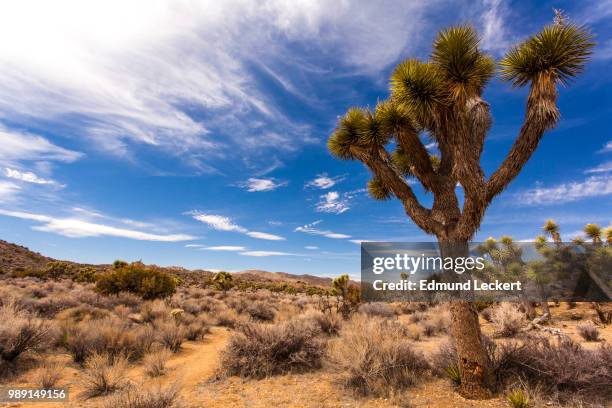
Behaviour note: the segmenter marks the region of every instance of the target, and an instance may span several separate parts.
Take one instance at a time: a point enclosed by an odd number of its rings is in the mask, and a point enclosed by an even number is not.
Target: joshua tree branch
[[[434,220],[431,215],[431,211],[420,204],[416,196],[408,184],[394,165],[388,152],[383,148],[379,148],[367,149],[354,146],[351,150],[355,158],[363,162],[384,184],[402,203],[407,214],[420,228],[429,233],[435,234],[441,231],[442,225]]]
[[[420,139],[417,132],[413,129],[400,129],[396,136],[398,143],[409,156],[413,169],[413,173],[422,183],[427,189],[435,192],[439,188],[435,173],[430,159],[429,154]]]
[[[554,127],[559,118],[559,112],[556,105],[557,91],[554,78],[549,73],[542,73],[533,80],[528,98],[526,115],[518,136],[509,153],[500,166],[491,176],[486,185],[486,203],[490,202],[496,195],[503,191],[512,180],[516,177],[535,151],[545,131]]]

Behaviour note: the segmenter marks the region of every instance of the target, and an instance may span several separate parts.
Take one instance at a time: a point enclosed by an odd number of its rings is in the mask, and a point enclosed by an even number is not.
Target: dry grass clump
[[[371,302],[360,305],[358,311],[369,316],[375,316],[385,318],[392,318],[396,316],[395,309],[388,304],[383,302]]]
[[[238,332],[231,337],[226,349],[221,352],[219,376],[238,376],[248,378],[259,378],[291,372],[303,372],[321,367],[321,361],[325,348],[325,341],[320,337],[321,333],[312,321],[301,319],[274,324],[261,324],[249,323],[241,326]]]
[[[115,318],[110,318],[93,321],[85,321],[74,324],[65,324],[62,328],[60,344],[72,355],[75,362],[81,364],[91,355],[95,353],[116,356],[122,355],[127,357],[131,360],[137,360],[143,357],[151,348],[155,340],[155,333],[152,327],[142,325],[132,326],[128,323]]]
[[[312,321],[317,325],[321,332],[327,335],[332,336],[338,335],[341,327],[342,322],[342,318],[337,313],[331,312],[325,313],[318,311],[314,310],[310,310],[303,314],[301,318]]]
[[[233,309],[224,309],[219,312],[214,316],[216,323],[216,325],[224,327],[232,328],[236,327],[237,323],[240,321],[240,317],[238,313]]]
[[[80,396],[86,399],[109,394],[124,388],[127,384],[126,374],[127,364],[127,358],[119,356],[114,357],[104,354],[93,354],[86,360],[81,380],[84,390]]]
[[[50,327],[47,322],[40,319],[19,307],[14,303],[10,302],[0,306],[0,363],[7,362],[13,362],[22,354],[29,351],[36,351],[46,346]]]
[[[180,322],[185,328],[185,339],[191,341],[202,339],[206,334],[210,333],[210,326],[211,326],[209,318],[205,315],[201,315],[196,317],[190,314],[186,314],[181,317]]]
[[[345,388],[349,389],[362,396],[370,395],[387,397],[405,389],[413,384],[428,370],[429,366],[423,355],[415,352],[412,344],[406,339],[402,330],[396,325],[384,320],[355,316],[349,325],[344,327],[339,338],[331,342],[328,354],[331,366],[337,373],[340,384]]]
[[[172,353],[166,348],[161,349],[152,351],[143,358],[143,364],[144,370],[147,375],[151,377],[157,377],[162,376],[166,373],[167,369],[166,364]]]
[[[154,322],[155,331],[157,334],[157,340],[163,345],[171,351],[175,353],[179,351],[186,337],[187,331],[184,326],[181,326],[178,322],[170,320],[159,320]]]
[[[104,405],[105,408],[176,408],[180,407],[179,395],[179,388],[175,383],[163,388],[159,387],[154,389],[144,389],[133,386],[128,387],[121,392],[107,399]]]
[[[497,330],[498,335],[505,337],[511,337],[517,334],[526,323],[526,319],[524,314],[520,312],[515,304],[504,302],[497,306],[492,312],[491,318]]]
[[[33,381],[36,386],[45,389],[53,388],[59,381],[62,377],[62,368],[60,364],[56,363],[44,362],[36,371],[34,375]]]
[[[591,322],[586,323],[577,325],[577,330],[579,334],[584,340],[589,341],[599,341],[599,331],[597,327]]]
[[[269,321],[273,321],[276,315],[276,311],[271,305],[264,301],[257,301],[247,306],[244,310],[251,318],[257,321],[262,321],[264,322]]]

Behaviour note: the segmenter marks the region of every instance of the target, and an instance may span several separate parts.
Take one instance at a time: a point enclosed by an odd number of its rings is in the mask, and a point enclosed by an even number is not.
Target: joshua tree
[[[561,237],[559,231],[559,226],[554,220],[550,219],[549,220],[548,219],[543,227],[543,232],[551,236],[551,237],[556,244],[560,244],[561,242]]]
[[[604,234],[606,241],[606,242],[608,245],[612,245],[612,227],[609,227],[604,230]]]
[[[348,319],[349,315],[358,307],[360,300],[360,292],[359,287],[351,283],[348,274],[344,274],[339,276],[332,281],[332,294],[337,297],[337,311],[342,314],[343,318]]]
[[[602,231],[600,227],[596,224],[590,223],[585,226],[583,231],[587,236],[587,237],[591,239],[593,244],[598,245],[602,243],[601,239]]]
[[[224,291],[224,292],[230,289],[233,285],[233,280],[232,276],[229,272],[221,271],[219,272],[218,272],[213,276],[212,280],[219,289]]]
[[[558,85],[566,83],[582,71],[594,45],[588,30],[560,20],[510,50],[500,62],[502,78],[519,87],[529,85],[525,118],[514,144],[498,169],[487,178],[480,164],[485,139],[492,122],[489,106],[482,98],[484,88],[495,73],[496,65],[493,58],[480,50],[478,34],[468,25],[452,27],[439,33],[433,45],[433,51],[429,60],[407,59],[396,67],[390,78],[390,97],[373,108],[351,108],[340,120],[328,143],[329,151],[339,159],[362,161],[373,175],[367,186],[374,199],[398,198],[407,214],[425,233],[435,235],[445,256],[465,256],[469,242],[479,228],[487,207],[519,173],[536,149],[546,130],[553,129],[560,117],[556,102]],[[488,397],[491,380],[489,359],[484,347],[477,314],[472,304],[462,301],[451,304],[452,330],[456,342],[462,379],[460,392],[468,398]],[[434,198],[430,209],[421,204],[408,181],[408,177],[415,178]],[[431,155],[425,147],[422,135],[426,135],[437,143],[440,155]],[[462,208],[456,193],[458,182],[463,188]],[[391,153],[387,146],[395,146]]]

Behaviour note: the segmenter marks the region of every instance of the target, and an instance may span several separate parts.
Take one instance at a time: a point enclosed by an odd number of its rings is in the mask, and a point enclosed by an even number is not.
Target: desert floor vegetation
[[[411,406],[506,407],[527,402],[532,406],[604,406],[612,401],[606,391],[612,383],[611,328],[599,320],[600,314],[591,303],[549,303],[551,316],[542,329],[533,329],[518,303],[483,304],[479,308],[485,341],[494,369],[496,392],[493,398],[482,402],[465,400],[455,391],[461,380],[450,332],[449,304],[421,303],[361,303],[346,316],[339,299],[334,295],[276,292],[265,289],[218,289],[182,283],[174,293],[164,298],[148,299],[130,293],[102,294],[93,283],[67,280],[44,280],[34,277],[4,278],[0,291],[0,350],[3,384],[34,387],[69,387],[71,406],[118,407],[239,406],[372,406],[376,407]],[[538,316],[543,314],[542,305],[535,305]]]

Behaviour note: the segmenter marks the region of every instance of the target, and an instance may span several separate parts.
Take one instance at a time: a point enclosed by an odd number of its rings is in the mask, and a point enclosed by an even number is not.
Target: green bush
[[[173,277],[159,268],[152,266],[147,266],[140,262],[134,262],[130,264],[116,262],[112,270],[105,273],[98,278],[96,284],[96,288],[100,293],[107,294],[116,294],[120,292],[128,292],[136,294],[145,299],[163,298],[174,294],[177,284],[177,280]]]

